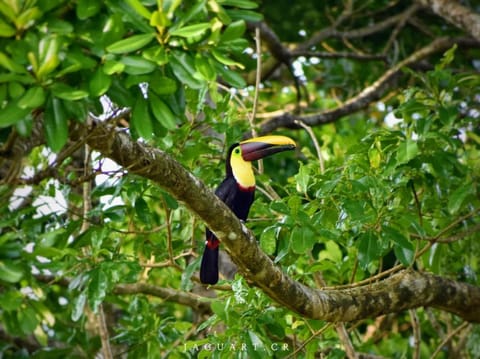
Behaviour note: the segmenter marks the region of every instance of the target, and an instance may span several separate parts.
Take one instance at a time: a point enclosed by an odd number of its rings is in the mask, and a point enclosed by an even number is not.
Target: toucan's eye
[[[240,154],[240,148],[237,148],[234,150],[235,154]]]

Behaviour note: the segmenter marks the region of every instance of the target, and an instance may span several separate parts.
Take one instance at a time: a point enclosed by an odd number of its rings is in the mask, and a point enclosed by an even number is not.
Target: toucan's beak
[[[242,150],[242,156],[245,161],[250,161],[257,160],[276,153],[288,150],[293,150],[296,146],[294,141],[288,137],[284,136],[264,136],[260,137],[254,138],[240,142],[241,152]]]

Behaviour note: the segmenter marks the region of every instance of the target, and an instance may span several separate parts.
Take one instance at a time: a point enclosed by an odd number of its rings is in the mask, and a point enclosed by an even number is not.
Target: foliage
[[[0,142],[3,150],[14,135],[25,141],[34,136],[39,113],[43,113],[44,140],[23,158],[24,170],[14,182],[0,186],[0,351],[4,357],[94,357],[102,346],[97,320],[104,312],[114,354],[131,358],[182,357],[286,357],[290,355],[344,357],[344,346],[332,324],[301,317],[277,305],[238,274],[233,281],[224,281],[210,301],[211,313],[204,314],[165,298],[138,292],[122,295],[116,293],[117,285],[141,282],[205,295],[195,280],[204,239],[204,225],[165,191],[81,146],[71,137],[75,125],[86,123],[90,113],[97,121],[118,121],[134,138],[166,151],[213,189],[222,179],[225,148],[252,130],[247,118],[253,105],[254,88],[246,82],[248,72],[255,69],[252,40],[247,30],[247,22],[283,18],[275,28],[285,41],[300,41],[298,22],[283,17],[291,2],[255,2],[247,0],[171,1],[132,0],[116,1],[11,0],[0,2]],[[286,153],[267,159],[257,177],[260,188],[248,222],[264,251],[293,278],[312,287],[344,285],[365,280],[396,266],[415,267],[479,286],[479,249],[478,232],[480,153],[478,98],[480,83],[469,62],[452,47],[428,72],[406,70],[399,83],[406,86],[375,106],[309,131],[286,129],[277,131],[297,140],[299,151],[294,155]],[[364,64],[351,59],[311,59],[296,60],[309,97],[307,113],[336,107],[336,93],[343,101],[377,78],[384,70],[377,59]],[[347,326],[357,351],[393,357],[412,356],[410,313],[400,313]],[[421,356],[431,356],[441,342],[440,334],[462,324],[460,318],[427,309],[417,309],[422,335]],[[259,111],[268,112],[297,107],[294,86],[286,82],[283,72],[262,84]],[[323,5],[296,3],[293,9],[309,8],[302,23],[309,35],[341,10],[342,2],[332,1],[331,13],[322,12]],[[420,45],[409,29],[397,43],[404,55]],[[356,44],[371,52],[381,51],[376,37]],[[468,339],[463,353],[479,358],[477,343]],[[384,6],[384,1],[368,1],[365,10],[373,13]],[[471,338],[479,337],[479,326],[470,326]],[[434,21],[428,24],[434,33],[440,26]],[[320,154],[312,137],[321,141]],[[366,18],[353,18],[362,27]],[[341,46],[338,38],[331,46]],[[395,8],[380,13],[391,14]]]

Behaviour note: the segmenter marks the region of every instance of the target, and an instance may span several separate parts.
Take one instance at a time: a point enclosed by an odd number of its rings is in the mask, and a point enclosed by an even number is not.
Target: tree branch
[[[120,284],[116,285],[113,291],[116,294],[140,294],[150,295],[161,298],[167,301],[170,301],[190,307],[197,312],[207,314],[211,313],[210,303],[207,298],[200,297],[190,293],[179,291],[173,289],[161,287],[142,282],[131,284]]]
[[[133,141],[127,133],[118,131],[111,126],[100,123],[90,129],[87,138],[88,144],[133,173],[152,180],[176,198],[184,203],[186,207],[199,216],[218,237],[246,279],[260,288],[274,300],[288,308],[308,318],[330,321],[352,321],[421,306],[430,306],[454,313],[468,321],[480,322],[480,288],[430,274],[406,270],[396,274],[382,281],[363,287],[338,290],[315,290],[295,281],[285,275],[259,247],[255,238],[222,201],[215,196],[213,192],[165,152]],[[77,133],[78,137],[87,133]]]
[[[462,5],[458,2],[449,0],[417,0],[418,3],[429,8],[436,14],[473,36],[478,41],[480,41],[480,14],[475,13],[473,10]]]
[[[451,38],[443,37],[435,40],[428,45],[415,52],[405,59],[397,64],[387,71],[375,82],[362,90],[359,94],[349,99],[341,106],[314,114],[306,115],[302,116],[289,113],[285,113],[267,120],[260,124],[259,134],[272,133],[275,129],[283,127],[290,128],[298,128],[294,121],[300,121],[310,126],[315,126],[334,122],[344,116],[355,112],[367,107],[373,102],[379,99],[388,88],[390,88],[396,77],[400,75],[402,68],[411,66],[423,59],[433,54],[446,50],[457,43],[461,44],[466,43],[472,44],[472,39],[464,38]]]

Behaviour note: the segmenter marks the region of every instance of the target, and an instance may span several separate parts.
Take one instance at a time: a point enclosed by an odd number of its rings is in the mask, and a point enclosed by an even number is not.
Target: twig
[[[343,322],[339,322],[335,324],[335,328],[338,335],[340,341],[344,346],[347,358],[350,359],[358,359],[358,354],[356,353],[350,338]],[[317,287],[325,287],[326,283],[321,275],[314,276]]]
[[[298,57],[302,56],[307,57],[314,57],[326,59],[337,59],[342,58],[359,60],[366,61],[374,60],[378,60],[387,61],[387,56],[380,54],[369,54],[350,52],[333,52],[317,51],[313,51],[307,50],[300,49],[296,50],[291,50],[291,57]]]
[[[406,9],[400,16],[394,30],[392,32],[382,52],[382,54],[386,54],[394,42],[401,30],[412,16],[422,7],[418,4],[413,4],[413,5]]]
[[[421,334],[420,326],[418,317],[416,309],[410,309],[409,312],[411,320],[414,341],[413,344],[413,348],[414,352],[412,358],[415,359],[419,359],[420,357]]]
[[[303,128],[304,128],[311,138],[317,153],[317,155],[319,162],[321,174],[325,173],[324,172],[324,160],[321,152],[321,148],[315,135],[311,127],[300,121],[295,121],[295,123]]]
[[[325,325],[317,331],[315,332],[299,346],[298,346],[294,352],[285,357],[286,359],[295,358],[298,353],[309,343],[314,339],[323,333],[333,325],[333,323],[328,323]]]
[[[430,359],[434,359],[440,352],[443,348],[454,336],[458,334],[462,331],[470,326],[470,323],[466,322],[464,322],[454,330],[449,333],[442,341],[438,346],[431,356]]]
[[[257,137],[257,134],[254,125],[253,121],[255,120],[258,106],[259,89],[261,80],[261,68],[262,64],[261,53],[261,44],[260,29],[257,25],[255,28],[255,38],[256,48],[257,64],[255,84],[254,98],[253,102],[252,113],[250,119],[250,124],[253,137]]]
[[[181,258],[189,256],[194,254],[190,251],[189,251],[173,257],[173,261],[172,263],[172,259],[170,259],[164,262],[159,263],[155,263],[151,261],[146,262],[142,262],[141,261],[140,266],[148,268],[158,268],[173,267],[181,270],[182,272],[182,269],[176,265],[175,261]]]
[[[256,26],[255,29],[255,36],[256,50],[257,62],[255,83],[255,87],[253,104],[251,116],[249,116],[250,125],[252,137],[257,137],[258,135],[254,123],[256,117],[258,102],[259,90],[261,79],[261,68],[262,64],[261,57],[261,44],[260,27]],[[258,172],[263,174],[264,168],[262,159],[261,159],[257,161]]]
[[[113,356],[110,344],[108,329],[106,322],[104,309],[102,304],[99,304],[97,308],[97,314],[94,316],[97,323],[102,346],[102,351],[104,359],[113,359]],[[91,201],[91,181],[85,181],[82,186],[83,206],[82,227],[81,225],[80,234],[85,232],[90,228],[90,223],[87,219],[92,206]],[[84,176],[91,172],[91,150],[89,145],[85,143],[84,147],[85,151],[84,158]]]

